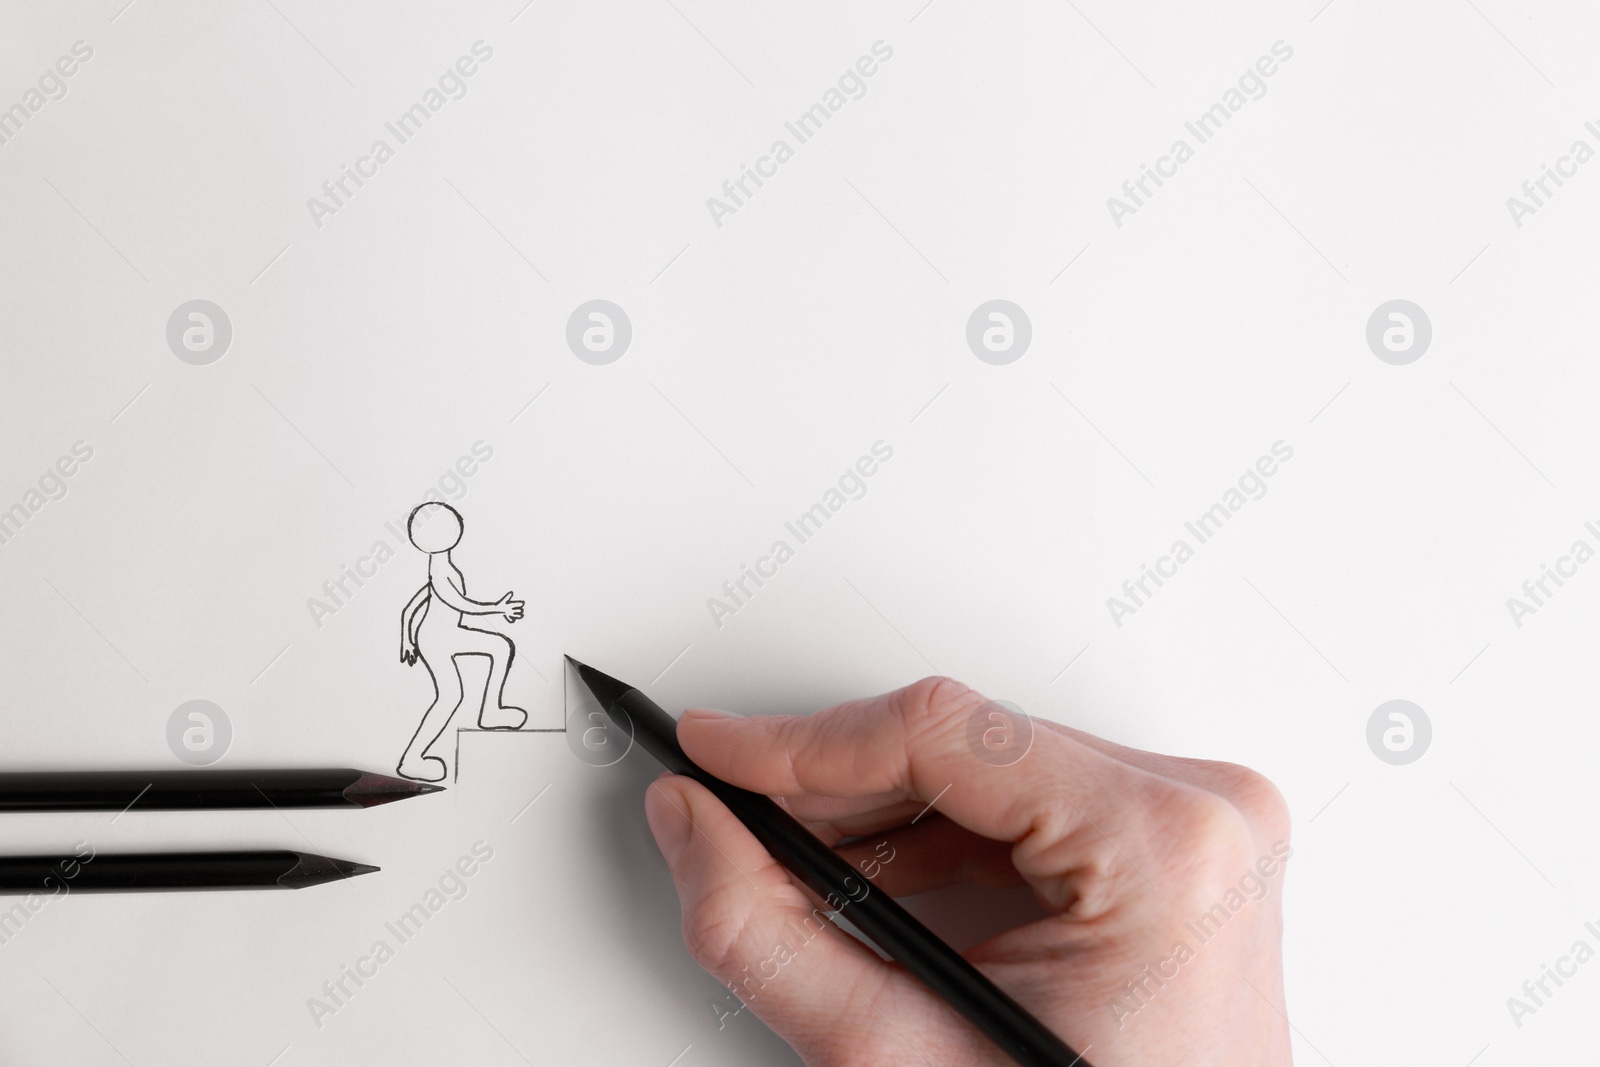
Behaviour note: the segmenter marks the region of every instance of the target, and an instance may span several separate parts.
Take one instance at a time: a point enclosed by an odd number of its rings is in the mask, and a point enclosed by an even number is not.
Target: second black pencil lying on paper
[[[379,870],[376,866],[289,850],[106,854],[97,855],[0,857],[0,893],[35,893],[46,896],[67,892],[124,892],[178,890],[300,889]]]
[[[0,812],[203,810],[326,807],[365,808],[439,791],[442,787],[349,768],[281,769],[206,769],[186,770],[59,772],[0,772]]]

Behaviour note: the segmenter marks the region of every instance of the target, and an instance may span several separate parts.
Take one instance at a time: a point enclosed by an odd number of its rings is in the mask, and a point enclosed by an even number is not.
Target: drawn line
[[[110,421],[113,424],[131,407],[133,403],[139,399],[150,386],[153,383],[148,383],[114,415]]]
[[[911,819],[911,825],[915,825],[945,794],[952,787],[953,782],[942,789],[915,818]]]
[[[1090,243],[1086,243],[1068,262],[1056,275],[1051,278],[1048,284],[1052,284],[1074,264],[1090,247]]]
[[[1072,0],[1067,0],[1068,5],[1125,61],[1152,89],[1156,88],[1150,80],[1127,56],[1117,45],[1113,42],[1092,22],[1088,19]]]
[[[548,784],[513,817],[511,821],[513,824],[525,814],[551,787],[553,783]],[[558,731],[549,731],[552,732],[560,732]]]
[[[757,88],[750,80],[728,57],[724,52],[719,48],[670,0],[664,0],[668,5],[683,18],[708,45],[753,89]]]
[[[1453,684],[1487,649],[1490,645],[1486,643],[1486,645],[1481,649],[1451,678],[1447,684]]]
[[[85,623],[137,674],[148,685],[149,681],[117,646],[115,645],[47,578],[40,574],[41,578]]]
[[[1315,22],[1318,17],[1335,1],[1333,0],[1328,0],[1323,5],[1308,21],[1308,25]]]
[[[253,285],[292,247],[292,244],[286,244],[280,252],[251,280],[250,284]]]
[[[925,403],[909,421],[913,422],[933,404],[943,393],[948,388],[951,383],[947,382],[944,386],[939,389],[929,401]]]
[[[286,1044],[282,1050],[270,1061],[266,1065],[266,1067],[273,1067],[287,1052],[293,1045]]]
[[[1343,280],[1348,284],[1349,280],[1298,228],[1246,177],[1244,181],[1290,228],[1310,248]]]
[[[133,1067],[131,1062],[82,1011],[61,992],[48,978],[41,975],[43,979],[57,994],[65,1002],[80,1016],[86,1024],[90,1026],[103,1041],[126,1063]]]
[[[948,284],[949,280],[877,207],[845,176],[842,178],[856,193],[913,251],[944,281]]]
[[[928,0],[908,21],[914,23],[919,16],[929,7],[930,7],[935,0]]]
[[[1550,480],[1515,443],[1510,440],[1488,416],[1471,401],[1452,381],[1451,386],[1484,420],[1517,453],[1552,489],[1556,488]]]
[[[756,488],[750,480],[704,432],[699,429],[659,388],[651,381],[652,388],[685,420],[702,438],[752,489]]]
[[[942,674],[928,657],[907,638],[903,632],[897,627],[847,578],[843,579],[880,618],[920,657],[933,669],[935,674]]]
[[[1512,849],[1554,889],[1556,888],[1555,884],[1511,841],[1507,835],[1496,826],[1452,781],[1452,787],[1484,820]]]
[[[651,682],[652,685],[659,681],[662,676],[676,664],[689,649],[693,643],[686,645],[658,674]]]
[[[1470,1059],[1464,1067],[1470,1067],[1474,1063],[1487,1051],[1491,1044],[1486,1044],[1481,1050]]]
[[[447,177],[445,181],[478,216],[543,280],[548,284],[549,280],[539,268],[520,251],[492,221],[455,186]]]
[[[1309,647],[1347,684],[1349,680],[1279,609],[1246,577],[1243,578],[1246,582],[1257,594],[1301,639]]]
[[[128,3],[124,4],[122,8],[114,15],[110,22],[114,24],[129,7],[131,7],[136,0],[128,0]]]
[[[1331,806],[1342,794],[1348,788],[1351,783],[1347,781],[1334,795],[1331,799],[1322,806],[1308,821],[1308,825],[1315,822],[1317,818]]]
[[[513,23],[537,0],[527,0],[527,2],[515,13],[509,21]]]
[[[1053,685],[1072,665],[1076,663],[1087,650],[1092,642],[1085,644],[1081,650],[1050,680],[1049,685]]]
[[[109,247],[144,281],[149,285],[149,280],[81,211],[47,178],[42,178],[57,194],[105,243]]]
[[[353,89],[355,88],[353,83],[290,19],[270,0],[265,1],[282,17],[309,46]]]
[[[283,649],[253,678],[249,684],[254,685],[291,647],[292,643],[285,645]]]
[[[1451,285],[1474,264],[1491,245],[1487,242],[1478,253],[1472,257],[1464,267],[1453,276],[1447,284]]]
[[[685,1046],[683,1050],[668,1063],[665,1067],[674,1067],[692,1047],[692,1043]]]
[[[669,268],[675,263],[690,246],[690,244],[686,244],[662,269],[651,279],[649,284],[653,285],[655,281]]]
[[[1099,429],[1066,395],[1055,383],[1051,382],[1051,386],[1086,423],[1120,456],[1146,483],[1151,489],[1156,488],[1148,477],[1128,458],[1126,454]]]
[[[1332,398],[1323,405],[1310,419],[1308,423],[1314,423],[1318,417],[1340,397],[1353,381],[1348,382],[1337,391]]]
[[[274,411],[312,448],[352,489],[356,488],[350,480],[329,458],[324,452],[319,448],[285,415],[281,409],[252,382],[251,386]]]
[[[479,1017],[526,1063],[533,1067],[532,1063],[527,1058],[483,1013],[463,994],[447,976],[441,976],[444,980]]]

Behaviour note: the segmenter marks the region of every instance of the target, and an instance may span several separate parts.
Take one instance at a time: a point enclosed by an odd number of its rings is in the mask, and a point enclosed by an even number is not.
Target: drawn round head
[[[412,544],[420,550],[431,554],[450,550],[460,541],[463,531],[463,519],[455,509],[441,502],[427,502],[414,509],[408,521],[408,533]]]

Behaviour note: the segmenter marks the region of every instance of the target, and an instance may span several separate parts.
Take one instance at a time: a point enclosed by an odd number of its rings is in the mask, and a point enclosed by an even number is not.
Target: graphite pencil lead
[[[603,707],[610,708],[625,694],[634,689],[634,687],[583,663],[573,661],[580,678]]]
[[[444,787],[371,772],[365,772],[342,791],[345,799],[363,808],[367,808],[416,796],[442,791]]]
[[[301,852],[296,852],[297,863],[276,880],[281,887],[292,889],[298,889],[378,871],[379,867],[362,863]]]

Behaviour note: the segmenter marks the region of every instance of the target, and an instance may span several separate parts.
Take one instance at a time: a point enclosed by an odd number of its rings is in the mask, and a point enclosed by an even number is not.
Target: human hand
[[[525,601],[512,599],[513,593],[509,590],[494,605],[509,623],[517,622],[523,615]]]
[[[1248,768],[1128,749],[1046,720],[1032,720],[1032,745],[1020,759],[1002,767],[980,758],[970,739],[1004,709],[957,682],[931,677],[899,691],[802,716],[725,717],[724,713],[690,710],[679,721],[678,740],[697,765],[730,783],[771,796],[872,879],[877,889],[898,897],[965,882],[992,888],[1029,885],[1050,917],[1013,928],[964,953],[971,962],[1097,1067],[1182,1063],[1187,1067],[1233,1064],[1286,1067],[1291,1061],[1281,970],[1281,884],[1289,831],[1286,806],[1271,783]],[[664,776],[647,790],[646,814],[682,901],[684,937],[690,953],[814,1066],[1010,1063],[973,1026],[913,978],[826,922],[812,897],[708,790],[686,777]]]
[[[414,639],[407,633],[403,633],[400,654],[401,662],[407,665],[413,665],[418,661],[420,654],[418,647]]]

